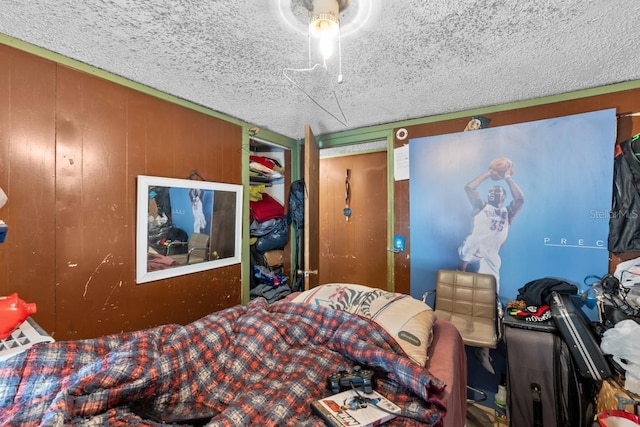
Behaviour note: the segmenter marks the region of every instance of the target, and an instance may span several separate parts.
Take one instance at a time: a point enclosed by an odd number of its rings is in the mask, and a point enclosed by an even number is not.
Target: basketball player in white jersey
[[[201,233],[205,231],[206,227],[206,220],[203,209],[202,196],[203,191],[199,189],[189,189],[189,195],[192,206],[192,210],[194,221],[194,227],[193,229],[194,233]]]
[[[470,270],[470,264],[477,263],[477,268],[472,269],[475,271],[495,275],[499,288],[499,271],[501,263],[499,252],[506,240],[511,223],[522,207],[524,200],[524,196],[520,188],[515,182],[510,174],[506,173],[503,178],[509,187],[512,199],[508,206],[503,206],[507,196],[505,189],[499,185],[494,186],[489,190],[486,202],[482,197],[477,189],[482,182],[490,177],[495,180],[501,179],[494,171],[488,170],[468,183],[465,187],[465,191],[473,209],[473,223],[471,233],[467,236],[459,250],[460,262],[459,269],[463,271]]]
[[[475,178],[465,186],[465,191],[473,209],[473,223],[471,232],[466,238],[459,249],[460,264],[459,269],[463,271],[473,271],[495,275],[499,292],[501,259],[499,252],[506,239],[513,220],[524,204],[524,196],[522,191],[512,178],[511,168],[502,175],[495,171],[490,169]],[[508,184],[512,199],[507,207],[503,206],[507,196],[506,191],[502,186],[496,185],[490,188],[486,202],[479,193],[478,188],[482,182],[489,178],[495,181],[502,179]],[[476,355],[480,360],[483,367],[493,374],[494,373],[488,348],[477,348]]]

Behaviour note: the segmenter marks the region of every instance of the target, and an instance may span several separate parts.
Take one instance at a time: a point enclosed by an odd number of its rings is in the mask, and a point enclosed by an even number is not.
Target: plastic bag
[[[617,323],[614,328],[606,330],[603,334],[600,346],[603,353],[612,355],[614,360],[635,377],[640,378],[640,342],[637,338],[640,334],[640,324],[633,320],[627,319]]]
[[[620,282],[622,286],[628,287],[636,285],[640,285],[640,257],[634,259],[622,262],[617,265],[615,270],[614,275]]]

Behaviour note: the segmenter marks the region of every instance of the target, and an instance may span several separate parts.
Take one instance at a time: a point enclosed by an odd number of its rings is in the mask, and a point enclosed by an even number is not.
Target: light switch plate
[[[405,245],[405,236],[395,235],[394,238],[394,250],[398,252],[400,252],[404,251]]]

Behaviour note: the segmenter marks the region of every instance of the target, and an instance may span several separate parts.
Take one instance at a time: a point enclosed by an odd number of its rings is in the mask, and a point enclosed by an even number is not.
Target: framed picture
[[[242,185],[209,182],[196,180],[166,178],[141,175],[137,177],[136,281],[139,284],[230,265],[241,263],[242,199]]]

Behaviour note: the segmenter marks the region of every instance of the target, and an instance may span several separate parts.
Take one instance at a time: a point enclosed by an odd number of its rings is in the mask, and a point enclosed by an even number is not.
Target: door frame
[[[300,273],[303,273],[304,283],[304,290],[308,290],[319,285],[319,278],[318,274],[320,254],[319,239],[319,146],[310,126],[306,124],[305,129],[304,160],[304,180],[307,191],[307,197],[305,197],[304,222],[303,244],[304,246],[303,263]]]
[[[323,243],[320,247],[325,249],[321,251],[321,264],[320,276],[327,277],[324,273],[331,274],[326,272],[326,267],[334,262],[327,258],[327,249],[336,243],[331,236],[333,227],[347,227],[342,230],[353,237],[358,234],[355,229],[351,229],[348,225],[332,224],[333,221],[345,221],[340,207],[340,214],[334,213],[335,217],[332,219],[332,214],[322,211],[327,204],[336,203],[338,191],[335,189],[327,191],[331,186],[326,179],[328,176],[337,177],[335,166],[334,162],[345,162],[344,170],[349,170],[354,181],[353,189],[358,181],[358,189],[352,196],[351,205],[355,219],[359,216],[365,216],[367,222],[373,219],[376,221],[376,226],[369,223],[365,227],[362,227],[362,218],[359,219],[360,225],[354,224],[354,227],[360,229],[359,233],[363,232],[363,228],[368,230],[365,235],[367,250],[375,250],[376,255],[371,258],[366,260],[363,265],[365,265],[373,260],[379,264],[384,264],[384,276],[376,276],[376,286],[386,290],[389,288],[389,268],[387,260],[389,251],[393,250],[388,244],[388,200],[380,193],[375,192],[380,189],[388,187],[387,178],[388,160],[387,141],[384,139],[375,141],[371,141],[364,143],[342,147],[334,147],[320,150],[320,158],[321,182],[319,192],[320,192],[321,212],[320,217],[329,216],[329,222],[321,221],[320,235],[320,239]],[[384,165],[384,175],[380,177],[385,181],[383,184],[378,181],[384,187],[375,185],[371,187],[363,188],[362,185],[370,185],[366,182],[371,178],[364,179],[365,183],[358,180],[363,178],[363,174],[366,168],[373,165],[376,168]],[[367,194],[376,194],[376,205],[380,206],[375,210],[379,213],[373,217],[364,212],[356,213],[363,209],[362,198],[358,199],[358,194],[362,197],[363,191]],[[365,284],[369,286],[375,286],[370,281],[371,277],[361,277],[354,272],[359,268],[355,267],[349,270],[354,274],[350,280],[356,279],[356,283]],[[374,248],[371,244],[372,235],[369,234],[371,229],[378,230],[384,237],[384,241],[377,240]],[[336,254],[334,261],[340,264],[338,260],[346,254]],[[355,250],[358,253],[358,243],[353,242],[348,239]],[[329,166],[323,171],[322,165],[324,161],[334,166]],[[363,262],[356,257],[351,260],[357,263]],[[373,159],[368,156],[376,156],[376,159],[372,165]],[[362,234],[355,241],[361,241]],[[323,201],[323,197],[327,197],[329,201]],[[380,247],[380,243],[384,243],[385,247]],[[332,280],[341,280],[334,276]],[[384,251],[385,257],[379,251]],[[323,185],[328,185],[329,187],[323,188]],[[323,229],[328,235],[322,233]],[[335,248],[340,252],[339,246]],[[333,171],[333,175],[324,175],[332,173]],[[381,278],[384,282],[379,282]],[[375,268],[381,268],[381,265]],[[363,250],[361,246],[359,250]],[[379,209],[382,208],[384,212]]]
[[[394,225],[395,221],[394,210],[394,190],[395,186],[394,171],[394,129],[372,129],[368,132],[357,131],[349,131],[323,136],[316,137],[317,143],[322,149],[343,147],[382,141],[386,141],[387,165],[387,283],[389,292],[395,292],[395,258],[397,254],[388,248],[394,248]],[[366,154],[366,150],[360,154]],[[374,151],[383,151],[377,149]]]

